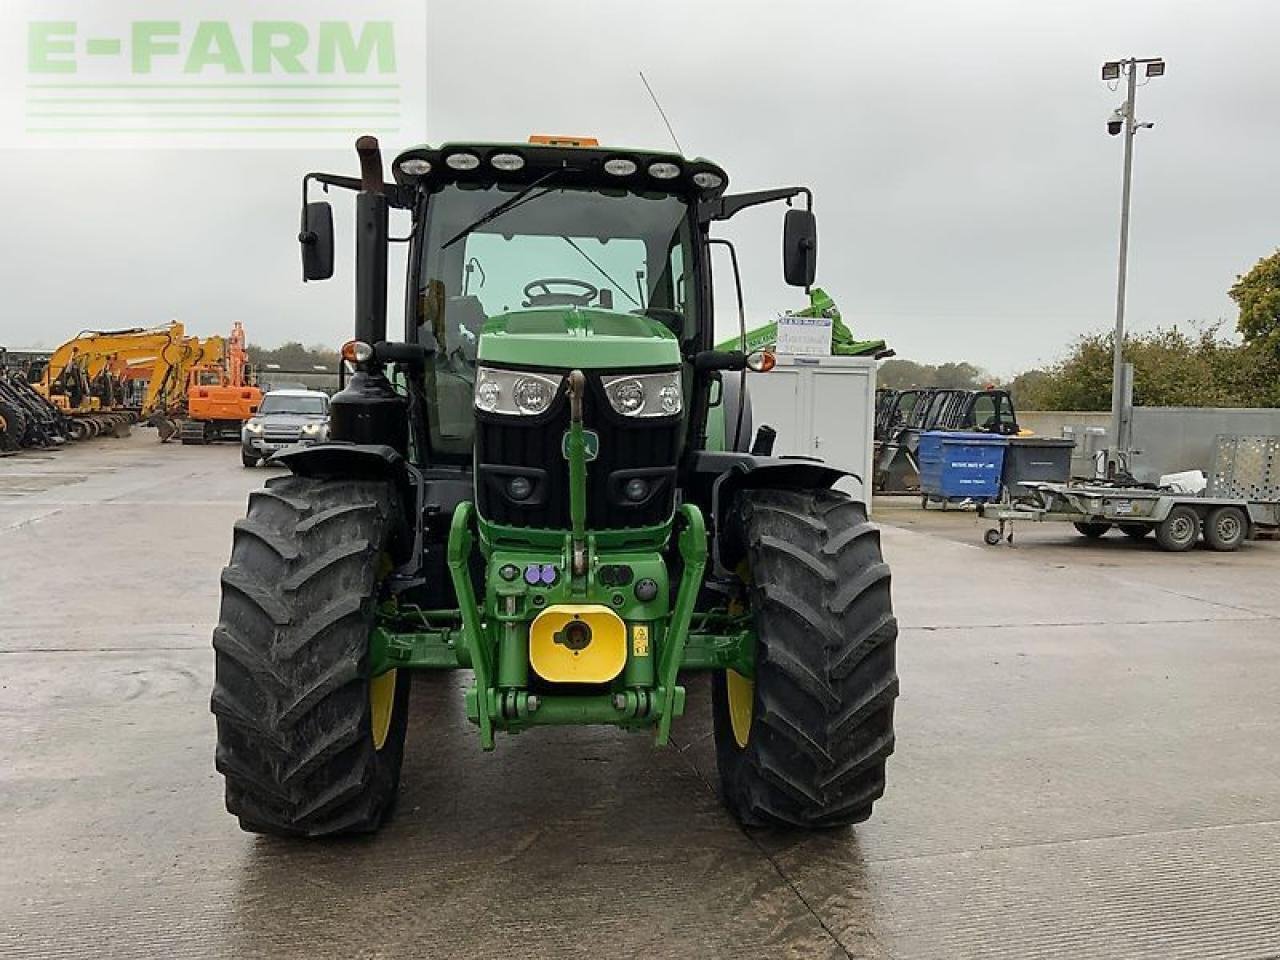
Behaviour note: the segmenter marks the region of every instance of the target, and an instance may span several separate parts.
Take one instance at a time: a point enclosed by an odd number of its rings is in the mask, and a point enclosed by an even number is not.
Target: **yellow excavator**
[[[71,419],[70,426],[73,437],[84,438],[106,432],[127,433],[128,425],[137,420],[138,412],[129,402],[125,374],[131,364],[144,365],[176,337],[181,339],[182,325],[174,323],[162,328],[134,328],[113,331],[87,330],[57,348],[34,380],[34,388]]]
[[[159,327],[85,331],[58,347],[35,379],[35,389],[71,418],[71,429],[76,437],[93,436],[142,419],[157,426],[162,440],[167,440],[179,430],[173,418],[185,410],[189,373],[201,365],[219,362],[225,349],[222,337],[200,338],[187,335],[182,322],[174,321]]]
[[[188,336],[182,323],[175,320],[164,326],[113,330],[86,330],[56,349],[42,370],[33,372],[35,389],[71,418],[71,430],[78,439],[110,430],[127,431],[128,423],[141,420],[156,427],[162,443],[181,433],[183,443],[204,442],[225,435],[239,437],[239,425],[255,411],[262,395],[251,379],[242,324],[234,323],[231,338]]]

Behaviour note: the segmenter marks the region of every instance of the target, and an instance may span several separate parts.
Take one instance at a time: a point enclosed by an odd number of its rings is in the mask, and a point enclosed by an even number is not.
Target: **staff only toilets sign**
[[[128,0],[2,0],[0,12],[0,145],[13,147],[344,148],[360,133],[386,134],[400,141],[422,137],[425,127],[425,0]]]

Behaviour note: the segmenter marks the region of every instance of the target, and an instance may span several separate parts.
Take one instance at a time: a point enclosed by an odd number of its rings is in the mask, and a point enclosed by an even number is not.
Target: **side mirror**
[[[303,207],[301,227],[298,238],[301,246],[304,282],[314,280],[325,280],[332,277],[334,269],[334,240],[332,208],[328,201],[307,202]]]
[[[808,288],[812,285],[816,275],[817,238],[816,219],[811,210],[791,209],[785,214],[783,241],[783,268],[785,281],[788,285]]]

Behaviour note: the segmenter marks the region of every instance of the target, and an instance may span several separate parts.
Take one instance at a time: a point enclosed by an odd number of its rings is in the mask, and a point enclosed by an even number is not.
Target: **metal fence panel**
[[[1217,435],[1215,443],[1215,457],[1209,485],[1210,496],[1238,498],[1253,501],[1280,500],[1280,436],[1257,436]]]

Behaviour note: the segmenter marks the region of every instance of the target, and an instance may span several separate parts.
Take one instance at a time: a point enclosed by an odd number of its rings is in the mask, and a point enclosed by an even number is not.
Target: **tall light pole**
[[[1112,136],[1124,134],[1122,203],[1120,229],[1116,310],[1113,350],[1113,376],[1112,385],[1110,470],[1128,469],[1128,437],[1122,437],[1125,404],[1123,347],[1132,170],[1133,143],[1137,130],[1152,127],[1152,123],[1141,123],[1136,120],[1135,103],[1139,65],[1144,65],[1147,78],[1161,76],[1165,73],[1165,62],[1160,58],[1131,58],[1105,63],[1102,68],[1102,80],[1117,81],[1122,75],[1126,78],[1127,90],[1126,100],[1112,115],[1107,124],[1108,131]]]

